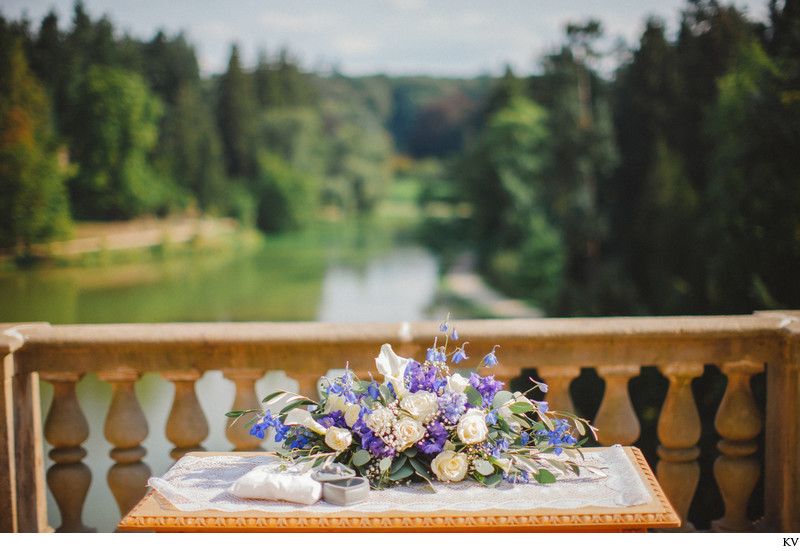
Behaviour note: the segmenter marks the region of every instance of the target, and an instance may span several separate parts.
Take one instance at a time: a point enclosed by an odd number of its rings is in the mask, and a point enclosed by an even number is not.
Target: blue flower
[[[485,356],[481,362],[483,366],[490,367],[498,364],[498,361],[494,351],[500,345],[495,345],[490,353]]]
[[[368,386],[367,391],[368,395],[374,400],[378,400],[380,397],[380,393],[379,386],[377,382],[374,381]]]
[[[451,333],[451,338],[454,340],[458,340],[458,334],[455,328],[454,327]]]
[[[453,355],[453,362],[457,364],[466,359],[469,359],[464,350],[464,346],[469,343],[465,343],[462,347],[457,349]]]

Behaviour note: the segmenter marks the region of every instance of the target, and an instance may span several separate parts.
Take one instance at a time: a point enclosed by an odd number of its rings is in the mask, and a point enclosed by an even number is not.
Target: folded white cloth
[[[285,471],[276,472],[274,465],[263,465],[253,469],[245,475],[235,481],[229,491],[234,495],[241,498],[275,500],[280,500],[294,502],[309,505],[314,503],[320,499],[322,492],[322,485],[311,477],[310,472],[302,474],[297,472]]]

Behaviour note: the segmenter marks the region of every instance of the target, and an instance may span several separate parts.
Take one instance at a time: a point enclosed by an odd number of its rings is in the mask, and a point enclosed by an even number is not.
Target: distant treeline
[[[742,314],[761,309],[800,309],[800,58],[800,1],[770,2],[767,23],[752,23],[738,9],[711,1],[692,0],[684,7],[676,36],[668,36],[663,22],[651,19],[633,51],[600,52],[597,48],[603,27],[595,20],[567,26],[564,46],[543,59],[544,73],[520,79],[510,72],[492,89],[478,134],[429,192],[432,201],[466,201],[469,214],[460,220],[431,219],[429,234],[448,251],[469,238],[485,274],[509,293],[534,301],[550,315]],[[611,79],[598,76],[612,54],[626,58]]]
[[[542,74],[468,79],[326,75],[304,71],[289,52],[262,53],[255,67],[244,68],[234,44],[225,74],[201,77],[193,46],[181,35],[169,37],[159,32],[149,43],[119,34],[107,17],[93,20],[79,1],[67,30],[51,12],[34,31],[32,22],[0,20],[0,247],[15,247],[23,255],[33,244],[67,234],[73,220],[123,219],[188,211],[230,216],[270,233],[300,228],[326,207],[349,215],[367,213],[382,199],[398,170],[422,182],[420,209],[428,215],[424,235],[446,258],[464,250],[476,251],[481,270],[505,292],[528,299],[553,315],[745,313],[757,309],[800,308],[800,185],[800,0],[771,1],[769,21],[755,24],[736,8],[706,0],[688,0],[676,36],[668,36],[663,22],[651,18],[637,46],[599,52],[602,23],[589,20],[568,25],[562,47],[542,59]],[[613,76],[600,69],[617,65]]]

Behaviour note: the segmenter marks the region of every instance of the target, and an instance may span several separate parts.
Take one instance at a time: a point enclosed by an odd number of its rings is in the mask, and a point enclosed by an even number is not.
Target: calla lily
[[[397,356],[389,343],[382,345],[379,356],[375,360],[378,371],[384,375],[385,382],[391,382],[397,397],[402,399],[408,392],[405,386],[404,378],[406,369],[411,360]]]
[[[289,412],[283,424],[287,426],[294,425],[301,425],[321,435],[325,435],[327,429],[313,418],[308,410],[294,409]]]

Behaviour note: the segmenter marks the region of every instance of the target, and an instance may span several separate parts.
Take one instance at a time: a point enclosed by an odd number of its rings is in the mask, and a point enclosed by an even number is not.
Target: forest
[[[149,42],[122,34],[107,17],[93,18],[78,0],[70,22],[61,22],[53,12],[38,23],[0,18],[0,246],[26,258],[35,244],[68,237],[76,223],[186,213],[233,218],[269,234],[301,230],[321,217],[369,217],[399,177],[418,182],[419,237],[447,262],[466,250],[474,252],[480,272],[499,290],[535,305],[551,316],[743,314],[759,309],[800,309],[800,164],[800,0],[769,0],[769,20],[755,23],[734,6],[711,0],[686,0],[676,33],[667,33],[666,22],[652,17],[635,46],[603,50],[603,22],[589,19],[567,25],[561,46],[543,57],[538,73],[462,79],[414,76],[320,74],[304,69],[288,49],[262,53],[255,67],[244,67],[235,43],[225,73],[203,77],[193,47],[181,33],[170,37],[159,31]]]

